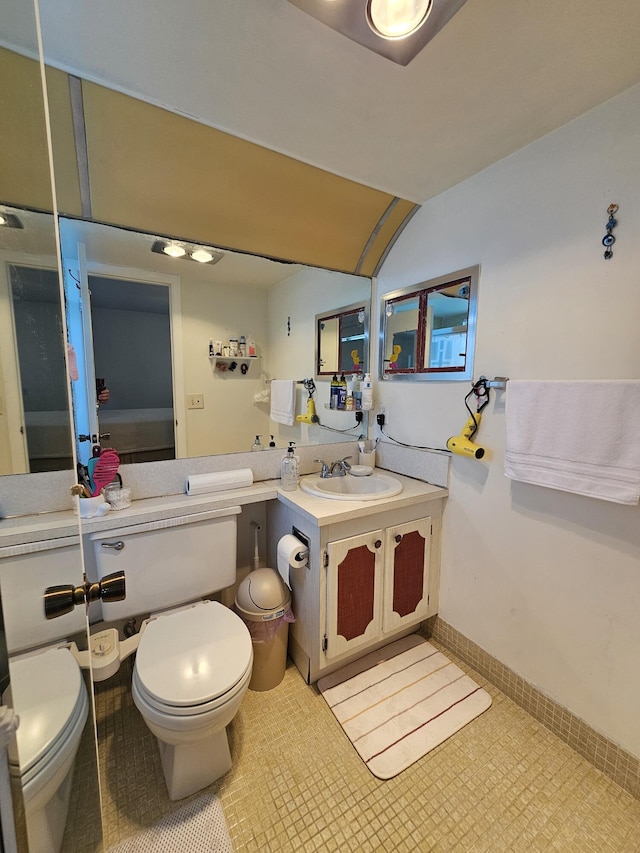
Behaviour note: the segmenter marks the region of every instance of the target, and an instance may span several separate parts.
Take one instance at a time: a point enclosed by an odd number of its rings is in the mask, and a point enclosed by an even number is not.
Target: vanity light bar
[[[221,260],[224,256],[224,253],[209,247],[187,244],[180,241],[164,240],[154,240],[151,249],[152,252],[169,256],[175,258],[181,258],[187,260],[192,260],[199,263],[214,264]]]

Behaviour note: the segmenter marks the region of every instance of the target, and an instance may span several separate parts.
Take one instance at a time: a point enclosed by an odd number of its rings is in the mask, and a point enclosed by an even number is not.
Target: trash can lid
[[[248,613],[262,614],[267,611],[272,611],[281,609],[290,604],[290,591],[278,573],[272,568],[260,568],[251,572],[239,585],[236,597],[236,606]]]

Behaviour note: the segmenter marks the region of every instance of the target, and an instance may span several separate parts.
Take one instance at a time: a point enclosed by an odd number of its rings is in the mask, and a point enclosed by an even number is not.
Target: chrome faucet
[[[320,459],[315,459],[314,461],[323,465],[319,476],[323,479],[330,478],[336,476],[345,476],[352,466],[346,461],[352,457],[348,456],[342,459],[329,464]]]
[[[345,476],[347,472],[351,469],[351,466],[347,460],[351,458],[351,456],[347,456],[340,460],[333,462],[330,467],[330,476]]]

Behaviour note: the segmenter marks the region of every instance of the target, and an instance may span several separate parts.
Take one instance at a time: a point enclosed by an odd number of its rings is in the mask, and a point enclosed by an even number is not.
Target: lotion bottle
[[[372,384],[370,374],[366,373],[361,386],[361,403],[363,411],[369,411],[373,409],[373,401]]]
[[[294,442],[290,442],[286,454],[283,458],[281,464],[281,489],[289,491],[296,490],[298,485],[299,477],[299,460],[294,454],[295,446]]]

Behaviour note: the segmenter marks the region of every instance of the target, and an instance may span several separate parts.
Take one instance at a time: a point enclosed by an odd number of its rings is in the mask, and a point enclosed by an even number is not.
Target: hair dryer
[[[484,448],[473,443],[470,439],[478,429],[481,419],[481,413],[478,411],[475,415],[471,415],[465,424],[460,434],[449,438],[446,444],[447,449],[456,454],[473,458],[480,459],[484,456],[485,452]]]
[[[307,399],[307,410],[305,415],[300,415],[296,416],[296,421],[310,424],[315,423],[319,423],[319,418],[316,412],[315,403],[311,396]]]

